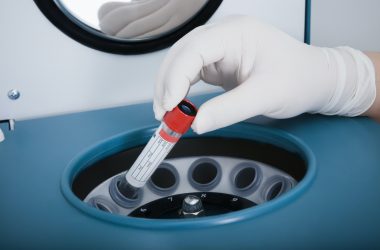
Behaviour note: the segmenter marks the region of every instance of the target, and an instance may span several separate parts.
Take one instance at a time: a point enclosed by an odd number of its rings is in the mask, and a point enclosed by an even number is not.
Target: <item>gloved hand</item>
[[[173,109],[188,93],[190,86],[201,79],[208,83],[223,87],[227,92],[208,101],[200,107],[192,127],[195,132],[202,133],[221,128],[257,115],[263,115],[273,118],[289,118],[305,112],[353,116],[361,114],[369,108],[375,99],[375,75],[373,66],[369,58],[359,51],[347,47],[333,48],[323,48],[311,46],[298,41],[281,31],[267,24],[260,22],[252,17],[234,16],[217,23],[199,27],[180,39],[170,50],[161,67],[155,87],[154,108],[156,119],[161,120],[165,112]]]
[[[189,1],[177,0],[136,0],[129,2],[108,2],[101,6],[98,12],[99,26],[104,33],[122,38],[142,38],[159,35],[174,29],[187,21],[201,9],[208,0],[193,0]]]
[[[0,142],[4,141],[5,137],[4,139],[4,135],[0,127]]]

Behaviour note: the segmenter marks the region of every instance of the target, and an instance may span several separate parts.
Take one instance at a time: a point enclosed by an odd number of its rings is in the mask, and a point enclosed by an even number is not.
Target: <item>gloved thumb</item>
[[[273,109],[273,102],[270,101],[270,94],[264,82],[260,82],[255,79],[254,81],[250,80],[225,93],[214,98],[208,101],[201,106],[193,123],[192,128],[196,133],[201,134],[207,132],[233,124],[258,115],[262,115]]]
[[[4,135],[2,131],[0,127],[0,142],[1,142],[5,139],[4,136]]]

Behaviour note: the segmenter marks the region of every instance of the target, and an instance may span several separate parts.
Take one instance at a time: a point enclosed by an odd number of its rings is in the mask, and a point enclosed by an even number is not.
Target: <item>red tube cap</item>
[[[171,111],[166,113],[164,116],[163,120],[170,129],[178,133],[182,134],[186,133],[189,128],[190,128],[193,121],[195,117],[197,112],[197,108],[191,102],[186,99],[184,99]]]

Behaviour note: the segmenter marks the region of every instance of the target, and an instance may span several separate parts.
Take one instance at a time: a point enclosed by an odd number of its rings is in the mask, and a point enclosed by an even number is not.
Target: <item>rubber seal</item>
[[[235,192],[242,196],[246,196],[251,194],[255,192],[259,187],[261,183],[263,177],[261,169],[259,165],[253,162],[242,162],[235,166],[231,172],[230,175],[232,186]],[[247,180],[243,180],[244,176],[246,178],[250,177],[247,175],[252,173],[246,172],[248,173],[244,173],[244,171],[254,171],[253,174],[254,175],[252,180],[248,180],[247,184],[241,182],[247,182]]]
[[[291,189],[294,185],[291,180],[285,177],[277,175],[278,176],[273,176],[266,181],[263,186],[263,188],[261,194],[262,200],[266,202],[274,199],[282,195]]]
[[[202,158],[193,162],[190,167],[188,173],[188,180],[191,185],[196,189],[202,191],[208,191],[212,189],[218,185],[221,179],[222,175],[222,170],[220,164],[216,161],[210,158]],[[197,177],[207,178],[204,180],[200,181]],[[209,172],[213,171],[213,167],[215,170],[215,174]],[[211,180],[207,180],[208,177]]]
[[[118,214],[119,210],[117,206],[111,201],[106,198],[108,197],[101,196],[97,196],[89,199],[87,202],[90,206],[96,208],[101,211],[110,212],[108,213]]]
[[[109,188],[109,192],[111,197],[115,203],[122,207],[127,208],[133,208],[135,207],[141,202],[143,194],[143,190],[142,188],[138,189],[138,191],[137,198],[133,199],[128,198],[123,195],[119,190],[118,187],[118,183],[120,182],[121,178],[125,178],[123,173],[122,175],[117,176],[112,179]]]
[[[179,174],[175,167],[173,165],[166,163],[161,163],[157,169],[155,171],[149,180],[147,184],[148,188],[154,193],[161,196],[165,196],[174,193],[177,188],[179,184]],[[168,170],[173,176],[174,180],[174,184],[169,187],[161,187],[155,183],[154,182],[155,174],[159,172],[156,172],[161,170],[159,169],[164,169]]]

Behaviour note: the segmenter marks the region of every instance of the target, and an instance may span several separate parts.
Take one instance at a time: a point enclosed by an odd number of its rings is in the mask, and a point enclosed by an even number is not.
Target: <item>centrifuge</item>
[[[200,136],[190,133],[180,140],[168,157],[157,170],[136,200],[125,200],[115,189],[119,175],[128,170],[158,124],[150,117],[143,117],[131,121],[131,117],[151,110],[151,103],[126,107],[20,122],[16,130],[6,134],[10,139],[1,143],[2,223],[2,246],[44,247],[125,248],[154,248],[158,246],[174,249],[200,247],[228,249],[247,246],[254,247],[353,247],[378,246],[380,197],[378,193],[380,125],[366,118],[340,118],[306,115],[284,121],[277,121],[258,118],[250,122],[238,124]],[[119,122],[109,123],[110,118]],[[198,97],[196,103],[202,102]]]

